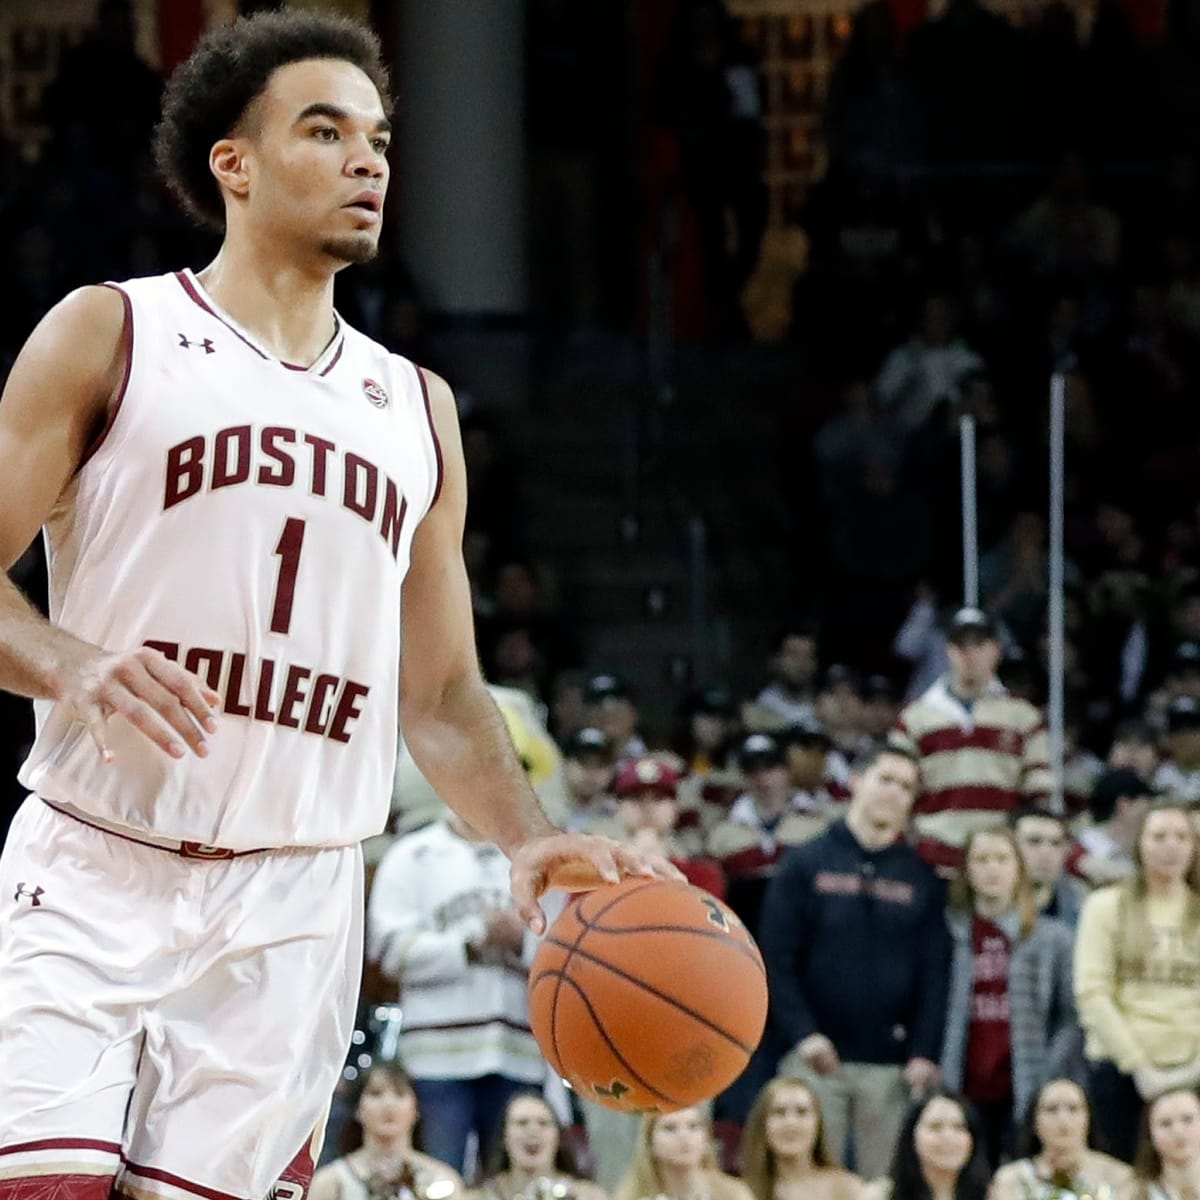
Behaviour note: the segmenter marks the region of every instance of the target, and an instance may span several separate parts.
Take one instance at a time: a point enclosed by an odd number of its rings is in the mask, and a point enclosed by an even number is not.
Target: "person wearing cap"
[[[676,837],[688,854],[700,853],[708,830],[726,816],[741,790],[742,782],[736,759],[739,725],[737,709],[731,694],[724,686],[711,686],[689,693],[682,708],[684,724],[677,746],[684,771],[679,786]]]
[[[1153,780],[1156,789],[1193,805],[1200,800],[1200,702],[1188,694],[1180,694],[1171,701],[1167,710],[1167,731],[1164,742],[1170,758],[1158,768]]]
[[[677,797],[680,779],[678,774],[669,764],[652,755],[622,763],[617,772],[613,790],[616,801],[615,819],[620,839],[648,853],[653,853],[668,859],[682,872],[689,882],[721,899],[725,898],[725,880],[720,868],[712,859],[688,856],[674,835],[678,813]]]
[[[738,757],[746,789],[732,805],[727,817],[711,827],[705,843],[705,853],[721,866],[727,881],[727,901],[751,931],[757,928],[763,893],[785,849],[805,841],[821,832],[835,816],[830,806],[808,806],[791,785],[784,750],[777,738],[762,733],[749,735],[741,744]]]
[[[770,1029],[772,1045],[785,1054],[778,1073],[801,1078],[821,1100],[828,1150],[842,1162],[849,1136],[853,1131],[857,1173],[868,1179],[886,1175],[908,1101],[937,1085],[949,983],[950,941],[945,919],[945,886],[904,837],[918,785],[917,763],[909,753],[883,744],[855,767],[849,809],[819,836],[787,852],[767,889],[758,934],[767,970],[771,998]]]
[[[648,747],[639,732],[639,713],[629,686],[622,677],[610,673],[600,673],[589,677],[584,696],[588,717],[588,723],[601,729],[612,744],[616,761],[638,757],[647,753]]]
[[[1067,865],[1069,870],[1094,888],[1114,883],[1131,876],[1135,869],[1134,854],[1138,829],[1153,798],[1153,787],[1137,773],[1126,768],[1110,768],[1096,780],[1089,797],[1089,811],[1093,823],[1077,833],[1076,846],[1068,852]]]
[[[895,683],[888,675],[877,673],[867,677],[862,686],[860,695],[861,707],[860,725],[864,733],[875,742],[885,740],[900,713],[899,693]]]
[[[1161,762],[1160,736],[1147,720],[1134,718],[1125,720],[1118,725],[1114,733],[1107,757],[1107,767],[1129,769],[1146,781],[1153,778]]]
[[[919,853],[935,868],[946,874],[961,866],[963,845],[973,830],[1003,823],[1006,814],[1027,803],[1044,805],[1054,783],[1048,764],[1049,748],[1044,716],[1033,704],[1010,694],[996,676],[1002,649],[993,621],[983,610],[967,607],[953,615],[947,633],[950,671],[903,709],[889,737],[889,743],[912,754],[920,764],[921,786],[914,810],[913,831]]]
[[[775,736],[783,748],[790,782],[794,792],[794,803],[815,811],[832,811],[849,797],[849,768],[842,754],[834,748],[829,733],[821,721],[814,719],[788,727]]]
[[[610,792],[614,771],[614,758],[611,745],[603,731],[592,725],[578,731],[568,739],[564,748],[564,778],[569,808],[564,827],[573,832],[611,832],[606,826],[610,825],[615,814],[615,804]]]

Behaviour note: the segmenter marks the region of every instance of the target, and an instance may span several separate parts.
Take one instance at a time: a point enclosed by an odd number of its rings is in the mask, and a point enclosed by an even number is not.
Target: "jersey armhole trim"
[[[431,400],[424,371],[420,366],[414,363],[421,389],[436,460],[436,479],[431,501],[429,505],[430,510],[436,505],[442,489],[444,472],[444,464],[442,450],[432,411]]]
[[[115,424],[126,395],[132,371],[134,343],[134,325],[131,299],[125,290],[113,284],[105,283],[99,285],[117,292],[122,298],[124,309],[124,317],[121,340],[125,356],[125,361],[121,382],[114,396],[110,399],[103,425],[86,448],[76,471],[76,476],[102,447]]]

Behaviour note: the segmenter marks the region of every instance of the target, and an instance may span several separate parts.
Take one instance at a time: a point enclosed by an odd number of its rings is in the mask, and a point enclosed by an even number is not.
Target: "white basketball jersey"
[[[207,758],[172,759],[118,716],[108,721],[113,764],[103,763],[86,729],[49,701],[37,703],[37,739],[19,778],[44,799],[128,831],[235,850],[354,843],[385,828],[398,730],[401,589],[416,527],[437,497],[442,464],[420,370],[341,322],[326,352],[307,370],[279,361],[217,306],[191,272],[183,272],[122,283],[133,343],[120,405],[103,441],[84,464],[46,526],[52,621],[87,641],[114,651],[150,644],[204,678],[222,697]]]

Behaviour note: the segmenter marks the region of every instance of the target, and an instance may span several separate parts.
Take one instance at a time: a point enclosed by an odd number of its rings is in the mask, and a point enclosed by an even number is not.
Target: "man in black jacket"
[[[886,1175],[907,1101],[937,1083],[946,1001],[949,952],[943,884],[903,838],[918,786],[917,762],[904,751],[885,746],[870,755],[854,777],[848,814],[819,836],[789,852],[767,890],[759,935],[769,974],[772,1030],[780,1047],[788,1049],[781,1072],[804,1078],[822,1102],[830,1151],[844,1159],[848,1135],[853,1130],[855,1167],[865,1179]]]

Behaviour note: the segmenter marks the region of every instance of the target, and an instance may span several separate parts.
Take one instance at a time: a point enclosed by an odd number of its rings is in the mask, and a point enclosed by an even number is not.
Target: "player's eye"
[[[372,139],[372,145],[375,151],[380,154],[385,154],[389,148],[390,142],[388,138],[381,137]]]
[[[332,126],[323,126],[315,128],[312,134],[320,140],[330,142],[338,140],[339,134],[337,129]]]

